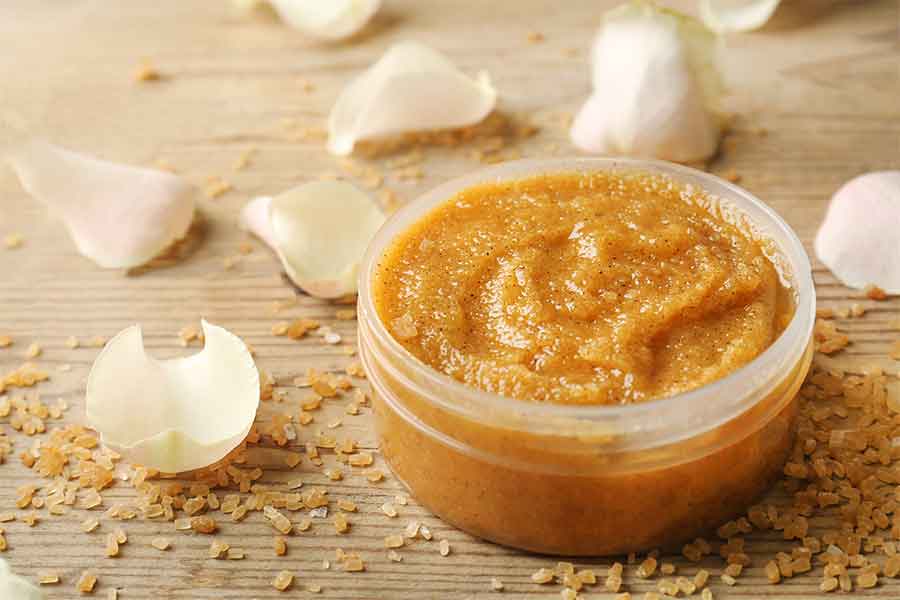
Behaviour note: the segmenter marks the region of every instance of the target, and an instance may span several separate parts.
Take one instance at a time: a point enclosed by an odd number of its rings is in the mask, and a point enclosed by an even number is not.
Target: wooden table
[[[248,237],[235,226],[238,209],[252,196],[274,193],[340,168],[314,130],[320,130],[339,90],[395,41],[414,38],[443,50],[467,71],[488,68],[502,96],[501,111],[531,120],[542,128],[537,136],[514,147],[524,156],[571,155],[564,124],[590,90],[586,51],[607,1],[559,3],[546,0],[429,2],[392,0],[357,41],[332,45],[317,44],[271,19],[236,17],[225,2],[166,0],[140,3],[33,0],[6,0],[0,7],[0,109],[17,113],[39,134],[61,144],[116,161],[149,165],[162,158],[198,185],[215,175],[235,186],[227,195],[200,201],[206,227],[194,250],[173,264],[134,275],[100,269],[76,253],[61,224],[23,192],[11,170],[0,168],[0,234],[21,233],[25,242],[19,250],[0,250],[0,334],[12,335],[16,344],[0,351],[0,372],[17,367],[32,341],[44,347],[38,363],[53,374],[38,390],[45,399],[65,398],[71,405],[66,421],[81,420],[85,378],[98,349],[65,347],[66,337],[110,336],[136,321],[143,326],[147,346],[159,357],[184,354],[175,333],[204,317],[237,333],[255,348],[259,366],[275,376],[289,396],[282,406],[265,403],[260,419],[285,407],[295,410],[299,391],[289,381],[307,368],[341,370],[351,360],[340,346],[325,346],[318,337],[295,341],[270,334],[274,322],[303,315],[317,318],[354,343],[356,322],[334,320],[335,307],[300,295],[295,306],[276,312],[272,304],[296,298],[272,255],[260,245],[247,256],[237,250]],[[273,532],[258,513],[237,525],[224,518],[222,538],[248,554],[243,562],[207,559],[208,537],[176,534],[171,523],[137,520],[123,523],[130,537],[119,558],[105,558],[102,533],[84,534],[78,529],[85,511],[44,519],[32,530],[19,520],[4,525],[11,548],[2,554],[18,572],[33,578],[40,569],[58,571],[63,584],[47,587],[48,598],[75,598],[74,583],[83,568],[99,570],[98,597],[115,587],[123,598],[255,598],[316,597],[303,589],[309,582],[323,586],[321,597],[360,600],[488,598],[558,598],[558,589],[531,584],[529,574],[555,561],[483,543],[443,524],[412,502],[392,521],[377,508],[401,490],[393,480],[373,485],[356,476],[334,483],[304,461],[295,471],[267,469],[265,482],[273,483],[300,476],[360,505],[349,536],[337,536],[329,522],[289,539],[289,555],[277,559],[271,549]],[[723,60],[729,91],[725,107],[737,116],[720,156],[708,166],[715,173],[733,170],[747,188],[778,209],[809,247],[829,196],[846,180],[866,171],[900,167],[900,87],[896,1],[788,0],[762,32],[728,37]],[[717,598],[818,597],[819,572],[766,586],[761,565],[779,549],[778,538],[762,535],[752,544],[754,564],[732,589],[713,578]],[[882,360],[893,374],[898,368],[886,355],[900,301],[866,302],[868,316],[845,323],[854,343],[838,357],[844,365]],[[420,181],[385,181],[404,201],[442,181],[477,167],[466,149],[428,149],[424,176]],[[388,562],[381,540],[415,517],[453,545],[450,557],[440,557],[436,543],[418,542],[402,550],[403,563]],[[0,511],[13,508],[16,486],[39,479],[13,458],[0,468]],[[815,273],[821,305],[845,306],[860,295],[841,286],[817,263]],[[366,573],[350,574],[320,567],[338,546],[361,553],[368,566]],[[376,447],[368,411],[345,418],[336,433]],[[136,84],[132,74],[145,57],[163,74],[161,81]],[[293,590],[281,595],[270,583],[280,569],[292,569],[299,577]],[[856,596],[900,597],[900,579]],[[134,493],[122,483],[105,493],[107,506]],[[148,546],[155,535],[171,536],[174,549],[162,553]],[[249,149],[257,149],[246,170],[234,171],[233,162]],[[343,411],[335,405],[316,417],[320,427]],[[627,578],[627,589],[642,593],[652,586]],[[578,561],[603,573],[610,560]],[[495,576],[506,585],[501,596],[489,588]],[[31,442],[15,432],[18,452]],[[545,35],[544,42],[529,42],[532,31]],[[594,588],[584,598],[610,598]],[[716,575],[723,565],[711,559],[707,565]],[[238,257],[230,271],[223,262]]]

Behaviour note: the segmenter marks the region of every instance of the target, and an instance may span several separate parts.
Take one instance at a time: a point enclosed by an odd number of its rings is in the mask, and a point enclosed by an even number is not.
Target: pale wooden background
[[[272,256],[260,246],[226,273],[222,264],[246,238],[236,227],[236,212],[253,195],[276,192],[338,168],[319,140],[296,140],[283,120],[320,128],[339,90],[395,40],[415,38],[445,51],[467,71],[488,68],[501,92],[503,111],[529,116],[543,128],[536,138],[518,147],[526,156],[573,153],[561,123],[588,94],[587,47],[607,1],[390,1],[366,33],[352,43],[319,45],[269,19],[240,19],[224,1],[95,2],[50,0],[5,0],[0,7],[0,108],[23,117],[33,131],[59,143],[117,161],[144,164],[163,158],[196,183],[222,175],[235,189],[219,199],[200,201],[207,223],[205,238],[195,252],[174,266],[132,276],[100,269],[76,254],[61,225],[21,190],[11,170],[0,168],[0,234],[21,233],[26,240],[21,250],[0,250],[0,334],[12,334],[17,344],[0,352],[0,372],[17,367],[28,344],[36,340],[46,349],[38,362],[54,374],[40,389],[45,398],[65,397],[72,405],[68,419],[80,419],[84,380],[97,349],[66,349],[65,337],[109,336],[131,323],[142,323],[147,344],[160,357],[181,354],[175,332],[202,316],[239,334],[258,351],[258,364],[285,382],[308,367],[340,369],[350,360],[340,350],[313,339],[295,343],[269,334],[273,322],[300,314],[324,319],[352,342],[356,324],[330,321],[335,307],[302,296],[297,307],[275,315],[271,304],[295,296]],[[64,584],[47,590],[50,598],[74,598],[77,573],[91,565],[100,571],[99,595],[116,586],[122,598],[246,598],[313,597],[301,589],[306,582],[323,585],[322,597],[355,600],[491,598],[490,578],[502,579],[506,598],[558,598],[558,589],[532,585],[528,574],[554,561],[482,543],[439,523],[412,502],[395,521],[382,516],[377,508],[399,490],[392,481],[373,487],[357,476],[332,484],[313,468],[300,465],[303,476],[361,504],[351,536],[338,539],[329,522],[290,540],[290,555],[276,559],[271,550],[272,531],[257,514],[243,523],[223,525],[225,539],[249,554],[245,561],[222,562],[206,559],[209,538],[175,535],[169,523],[126,522],[131,539],[118,560],[103,557],[102,536],[79,533],[82,512],[43,521],[31,531],[21,522],[5,524],[11,549],[4,555],[18,572],[33,577],[41,568],[59,571]],[[746,187],[771,204],[793,225],[808,247],[830,195],[843,182],[865,171],[900,167],[900,63],[896,1],[789,0],[764,30],[727,39],[724,61],[729,89],[727,108],[738,115],[721,157],[709,165],[713,172],[737,171]],[[750,546],[756,562],[731,589],[714,580],[717,598],[816,597],[820,572],[772,587],[764,584],[761,565],[780,548],[777,537],[760,536]],[[897,372],[886,356],[900,302],[874,303],[867,318],[846,323],[855,343],[839,359],[844,363],[878,360]],[[423,181],[387,183],[404,199],[477,166],[463,151],[429,150]],[[451,541],[453,554],[443,559],[434,543],[404,548],[402,564],[387,562],[381,541],[414,516]],[[361,575],[322,570],[319,563],[338,546],[362,553],[369,570]],[[35,480],[15,459],[0,467],[0,510],[12,508],[16,485]],[[854,296],[817,264],[815,274],[821,303],[843,306]],[[375,447],[368,414],[346,419],[338,434],[354,436]],[[132,74],[142,58],[149,58],[166,78],[151,84],[134,84]],[[283,567],[296,571],[300,587],[281,596],[269,583]],[[259,149],[248,169],[233,173],[231,164],[249,147]],[[162,554],[148,547],[151,536],[172,536],[175,549]],[[857,596],[900,597],[898,580]],[[128,488],[112,489],[106,498],[130,497]],[[547,41],[529,44],[529,32],[542,32]],[[579,561],[603,571],[609,560]],[[633,593],[652,589],[627,579]],[[297,476],[269,473],[269,482]],[[609,598],[598,591],[587,591],[585,598]],[[693,2],[668,3],[693,11]],[[711,560],[705,565],[718,574],[721,565]],[[316,87],[304,92],[303,78]],[[20,451],[28,442],[16,436]]]

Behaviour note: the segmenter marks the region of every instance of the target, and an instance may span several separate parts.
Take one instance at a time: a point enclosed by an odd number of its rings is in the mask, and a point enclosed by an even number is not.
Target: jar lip
[[[416,393],[443,408],[477,420],[483,419],[487,412],[515,415],[516,429],[542,430],[541,421],[584,421],[613,426],[617,433],[653,433],[659,443],[672,442],[708,430],[741,414],[766,396],[756,392],[777,377],[782,379],[792,367],[800,363],[811,336],[815,310],[815,295],[809,258],[798,236],[774,210],[746,190],[708,173],[666,161],[629,158],[577,158],[527,159],[502,163],[447,181],[405,205],[389,218],[372,239],[364,256],[359,275],[359,309],[360,331],[372,335],[387,354],[386,358],[402,361],[413,370],[415,377],[404,382]],[[460,191],[478,184],[513,180],[551,173],[616,172],[642,172],[667,176],[682,184],[695,185],[711,195],[735,207],[764,231],[763,235],[775,243],[790,269],[789,278],[796,295],[796,308],[790,323],[773,343],[753,360],[718,380],[689,391],[641,403],[618,405],[571,405],[525,401],[477,389],[454,379],[419,360],[391,335],[375,309],[370,286],[380,259],[394,237]],[[433,391],[440,390],[456,398],[450,403]]]

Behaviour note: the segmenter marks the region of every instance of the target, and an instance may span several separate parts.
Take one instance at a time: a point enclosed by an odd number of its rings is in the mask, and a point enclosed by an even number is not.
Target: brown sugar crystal
[[[136,69],[133,76],[134,80],[141,83],[157,81],[161,78],[160,72],[154,67],[150,61],[145,59],[139,65]]]
[[[230,545],[219,540],[213,540],[208,551],[208,557],[214,559],[221,559],[227,557]]]
[[[208,534],[214,533],[217,529],[216,521],[212,517],[206,516],[198,516],[190,518],[190,528],[199,533]]]
[[[531,579],[534,583],[543,584],[552,583],[555,577],[554,572],[550,569],[542,568],[535,572],[531,574]]]
[[[167,550],[170,546],[170,541],[168,538],[160,537],[156,537],[151,540],[151,546],[158,550],[163,551]]]
[[[76,586],[77,591],[83,594],[89,594],[93,593],[98,578],[95,572],[91,570],[88,570],[83,572],[77,581]]]
[[[292,524],[289,519],[276,509],[270,506],[265,506],[263,510],[265,517],[274,528],[281,533],[287,535],[292,529]]]
[[[289,324],[285,332],[286,335],[291,339],[298,340],[304,337],[309,332],[319,328],[319,322],[311,319],[298,319]]]
[[[817,319],[814,328],[814,338],[816,345],[816,350],[824,354],[832,354],[837,352],[849,345],[850,341],[849,336],[840,332],[834,322],[829,320]]]
[[[863,290],[866,297],[872,300],[881,301],[887,299],[888,295],[883,289],[878,286],[873,284],[869,284]]]
[[[276,576],[273,581],[273,587],[281,592],[285,591],[292,585],[294,577],[292,573],[288,571],[284,570],[279,572]]]
[[[274,539],[273,546],[276,556],[284,556],[287,552],[287,543],[284,537],[279,536]]]
[[[365,565],[361,558],[357,556],[353,555],[348,555],[345,559],[342,564],[343,570],[347,572],[360,572],[365,570]]]
[[[637,576],[644,579],[649,578],[656,572],[657,566],[657,561],[654,557],[649,557],[643,561],[638,568],[637,572]]]
[[[350,528],[350,524],[346,517],[343,513],[337,513],[334,518],[334,523],[335,531],[340,534],[343,534],[348,532]]]
[[[119,543],[114,532],[107,534],[105,550],[107,557],[114,557],[118,556],[119,552]]]

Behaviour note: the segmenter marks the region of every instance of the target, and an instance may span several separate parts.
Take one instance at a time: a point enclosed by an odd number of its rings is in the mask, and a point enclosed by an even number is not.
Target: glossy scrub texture
[[[380,259],[373,282],[373,299],[379,315],[397,341],[424,363],[470,386],[523,400],[569,404],[605,405],[642,402],[697,388],[729,374],[758,356],[775,340],[793,316],[793,304],[761,238],[700,190],[676,185],[667,177],[645,173],[599,173],[595,174],[552,174],[467,188],[431,212],[396,238]]]

